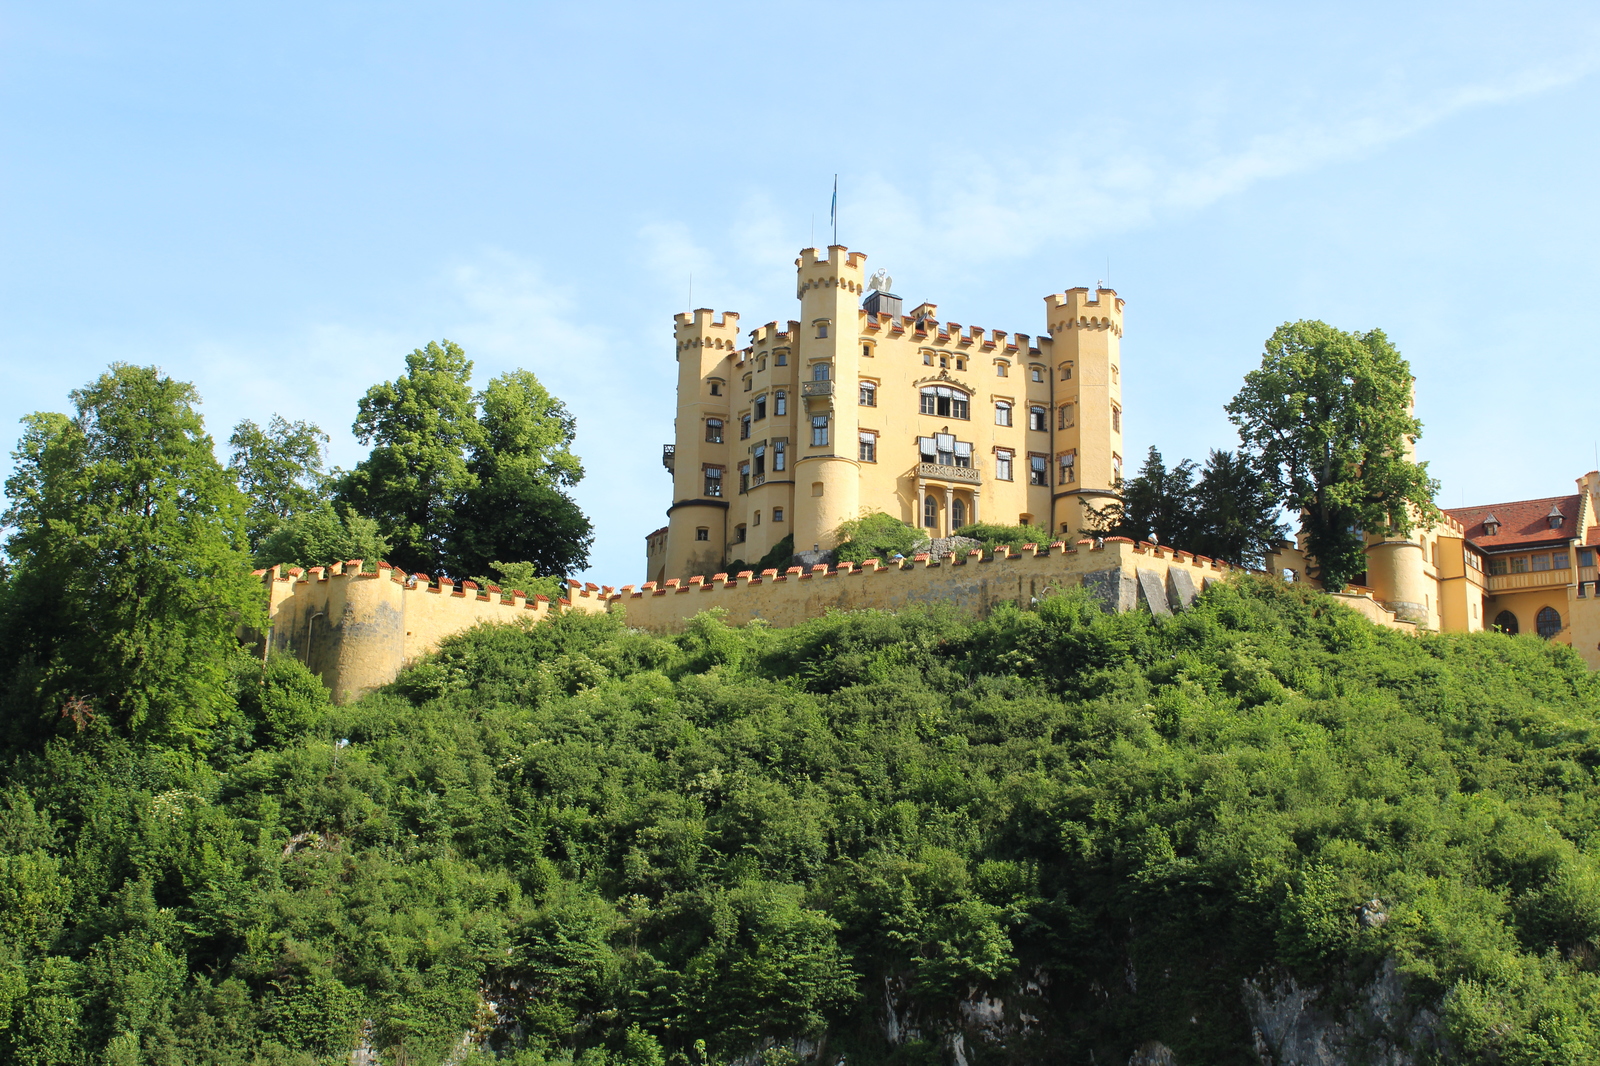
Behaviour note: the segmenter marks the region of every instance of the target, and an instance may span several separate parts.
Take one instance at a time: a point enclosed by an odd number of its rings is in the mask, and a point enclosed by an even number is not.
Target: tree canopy
[[[326,499],[329,483],[325,455],[328,435],[312,422],[286,420],[274,414],[265,429],[248,419],[238,423],[230,437],[231,460],[229,467],[248,502],[246,527],[252,549],[259,545],[275,527],[297,514],[313,509]]]
[[[530,371],[518,370],[492,379],[481,394],[470,388],[472,364],[460,347],[447,340],[412,351],[406,358],[406,372],[393,381],[373,386],[361,400],[353,432],[372,452],[340,481],[339,499],[375,521],[391,546],[391,560],[407,570],[468,576],[486,572],[496,560],[530,561],[546,575],[585,567],[593,528],[564,490],[582,478],[582,466],[570,450],[576,424],[562,403],[549,394]]]
[[[1288,510],[1299,513],[1309,552],[1319,562],[1323,585],[1336,591],[1365,569],[1365,535],[1409,534],[1417,522],[1430,523],[1440,515],[1432,499],[1439,488],[1422,463],[1414,462],[1412,447],[1423,427],[1412,411],[1410,366],[1381,330],[1347,333],[1316,320],[1282,324],[1268,340],[1260,368],[1251,372],[1227,410],[1241,437],[1243,460],[1274,489]]]
[[[5,588],[0,633],[7,676],[6,713],[14,734],[27,735],[49,726],[112,729],[127,734],[201,743],[206,729],[232,708],[231,675],[239,627],[257,622],[263,609],[259,584],[251,578],[244,531],[247,501],[214,456],[212,440],[204,431],[194,388],[150,368],[116,364],[98,380],[71,394],[75,414],[39,413],[27,416],[6,491],[10,503],[4,521],[14,529],[4,545],[14,573]]]

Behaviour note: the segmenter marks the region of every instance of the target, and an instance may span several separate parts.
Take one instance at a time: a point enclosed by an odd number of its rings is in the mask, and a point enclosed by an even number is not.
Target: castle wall
[[[506,600],[497,586],[481,589],[470,581],[457,585],[445,577],[433,584],[426,575],[408,575],[381,562],[374,572],[363,572],[361,559],[307,570],[277,567],[256,572],[266,585],[269,602],[269,649],[296,657],[321,678],[338,702],[345,702],[392,681],[406,664],[437,648],[445,638],[482,622],[539,621],[569,603],[554,604],[542,595],[530,600],[517,591]],[[603,610],[603,606],[587,600],[572,609]]]
[[[834,610],[873,608],[893,610],[931,603],[945,603],[970,614],[983,615],[1005,601],[1027,605],[1039,597],[1083,585],[1110,610],[1130,610],[1141,604],[1160,615],[1189,604],[1205,585],[1231,570],[1224,564],[1157,546],[1112,537],[1097,547],[1086,539],[1071,547],[1061,542],[1014,555],[1002,550],[986,561],[979,552],[936,560],[922,554],[901,566],[884,566],[871,559],[861,568],[791,568],[784,575],[769,569],[758,577],[748,571],[734,577],[722,574],[708,581],[670,579],[664,587],[651,583],[597,598],[624,612],[628,625],[661,632],[678,631],[690,618],[713,607],[725,610],[728,623],[738,625],[759,619],[775,626],[791,626]]]

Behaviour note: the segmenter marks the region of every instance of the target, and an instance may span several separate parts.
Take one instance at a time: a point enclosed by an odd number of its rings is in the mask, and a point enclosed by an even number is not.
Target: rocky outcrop
[[[1246,981],[1242,992],[1250,1021],[1252,1047],[1262,1066],[1413,1066],[1426,1061],[1439,1046],[1438,1015],[1430,1008],[1409,1003],[1393,958],[1386,960],[1376,975],[1358,989],[1352,1001],[1340,1012],[1322,1008],[1317,1001],[1326,998],[1319,989],[1302,987],[1291,977],[1283,977],[1264,989],[1258,981]]]

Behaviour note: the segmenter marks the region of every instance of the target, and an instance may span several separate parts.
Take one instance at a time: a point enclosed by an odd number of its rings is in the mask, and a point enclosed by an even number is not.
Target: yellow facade
[[[667,525],[647,538],[647,579],[656,583],[719,572],[740,560],[753,564],[788,534],[799,551],[831,548],[841,521],[884,510],[939,537],[974,521],[1033,524],[1072,534],[1083,525],[1083,503],[1102,504],[1112,498],[1123,460],[1120,366],[1123,302],[1111,289],[1073,289],[1045,296],[1044,333],[1037,337],[943,321],[931,302],[904,312],[899,297],[868,288],[864,254],[833,245],[824,252],[805,248],[796,262],[799,318],[738,333],[739,314],[701,309],[675,317],[679,372],[675,441],[664,450],[673,485]]]

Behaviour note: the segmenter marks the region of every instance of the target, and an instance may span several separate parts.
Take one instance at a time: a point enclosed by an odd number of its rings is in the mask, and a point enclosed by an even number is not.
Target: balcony
[[[663,448],[662,461],[664,466],[670,474],[675,474],[675,444],[664,444]]]
[[[1542,587],[1564,587],[1573,581],[1573,571],[1569,568],[1548,570],[1487,576],[1487,587],[1490,594],[1494,593]]]
[[[825,381],[809,381],[801,383],[801,396],[805,398],[833,396],[834,390],[834,383],[830,380]]]
[[[914,471],[915,477],[976,485],[982,483],[981,473],[977,467],[960,467],[935,463],[919,463]]]

